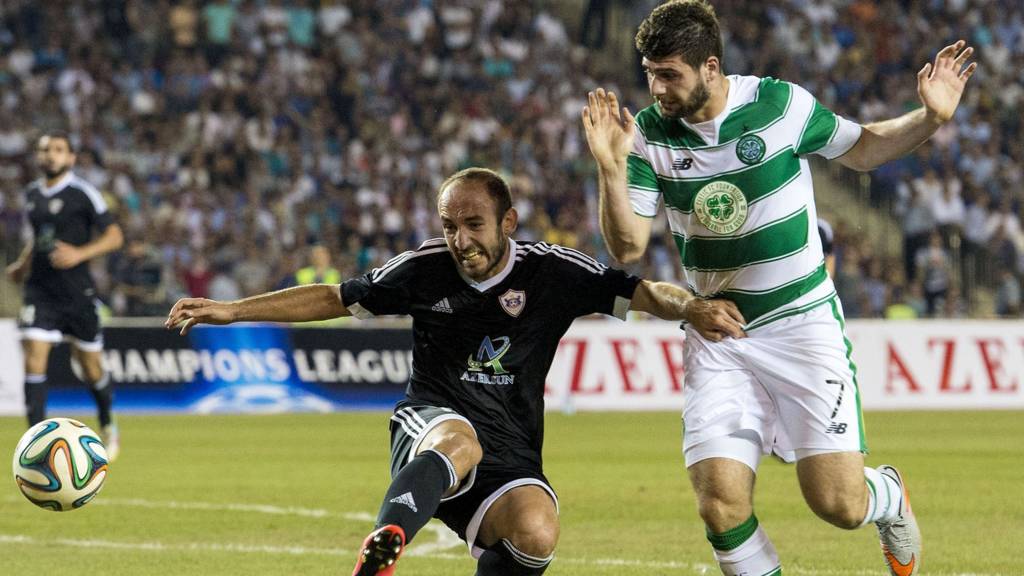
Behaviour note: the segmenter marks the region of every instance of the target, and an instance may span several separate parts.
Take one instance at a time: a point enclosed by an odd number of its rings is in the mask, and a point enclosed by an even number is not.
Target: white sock
[[[889,476],[881,474],[878,470],[865,467],[864,472],[869,494],[869,502],[866,516],[861,525],[871,522],[891,522],[899,517],[901,497],[901,487]]]
[[[722,550],[713,547],[715,557],[719,564],[723,574],[727,576],[769,576],[781,574],[780,562],[776,550],[763,528],[758,525],[756,529],[747,539],[737,546],[727,550]]]

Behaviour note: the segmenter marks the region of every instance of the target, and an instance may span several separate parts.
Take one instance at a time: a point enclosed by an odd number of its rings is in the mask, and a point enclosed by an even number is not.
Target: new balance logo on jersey
[[[437,312],[452,314],[454,311],[449,304],[448,299],[445,297],[432,306],[431,310]]]
[[[416,505],[411,492],[407,492],[388,501],[392,503],[402,504],[407,506],[414,512],[418,512]]]
[[[689,170],[692,166],[693,160],[690,158],[675,158],[671,166],[672,170]]]
[[[826,430],[826,434],[844,434],[847,429],[847,423],[837,423],[833,422]]]

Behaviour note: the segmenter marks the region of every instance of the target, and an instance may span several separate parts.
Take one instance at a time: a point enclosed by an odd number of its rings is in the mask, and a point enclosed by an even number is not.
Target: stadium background
[[[634,112],[650,101],[630,44],[637,23],[658,2],[556,1],[61,1],[4,0],[0,15],[0,249],[9,263],[22,249],[21,193],[36,175],[32,152],[37,135],[47,129],[67,129],[80,149],[76,171],[101,190],[128,236],[124,250],[92,264],[108,318],[108,364],[117,353],[125,453],[97,505],[56,523],[20,501],[12,487],[0,499],[4,572],[23,574],[34,564],[14,552],[47,552],[49,573],[62,574],[73,561],[119,556],[112,574],[328,572],[346,563],[385,484],[384,415],[140,416],[139,411],[298,412],[381,408],[401,393],[403,331],[395,326],[340,323],[308,329],[253,327],[175,340],[154,323],[182,295],[227,299],[296,284],[307,265],[348,278],[437,234],[433,194],[444,175],[471,164],[497,168],[511,180],[522,222],[517,236],[575,246],[609,263],[597,226],[594,170],[578,120],[589,88],[613,87]],[[934,574],[1022,574],[1020,477],[1024,432],[1019,412],[951,412],[1024,406],[1024,339],[1019,321],[1024,263],[1022,101],[1024,97],[1024,6],[1014,0],[900,2],[771,0],[715,3],[726,33],[725,71],[796,80],[835,111],[862,122],[891,117],[918,105],[913,76],[939,47],[963,37],[976,47],[979,64],[956,118],[914,154],[866,175],[815,162],[819,212],[835,227],[836,281],[854,337],[866,408],[917,408],[867,414],[874,456],[901,458],[920,481]],[[677,415],[645,411],[681,403],[670,329],[636,317],[629,325],[576,324],[552,373],[550,427],[547,455],[566,507],[560,574],[703,573],[709,561],[680,464]],[[796,574],[873,574],[881,564],[865,534],[793,547],[806,531],[825,531],[800,505],[791,469],[768,464],[758,492],[767,518],[774,517]],[[17,413],[20,400],[20,357],[12,320],[0,321],[0,412]],[[440,532],[408,569],[417,574],[469,573],[463,553]],[[651,278],[679,281],[681,275],[664,219],[658,219],[648,256],[632,270]],[[55,355],[51,411],[90,414],[89,402],[62,353]],[[674,535],[677,545],[653,554],[642,536],[620,537],[624,529],[637,526]],[[0,278],[0,318],[15,318],[21,305],[18,287]],[[163,570],[150,564],[157,551],[184,554],[188,567]],[[289,359],[290,376],[265,385],[279,350]],[[12,447],[22,428],[21,417],[5,417],[0,428]],[[327,538],[303,525],[309,517],[335,517]],[[574,414],[612,408],[642,409],[646,412]],[[253,465],[251,477],[223,473]],[[633,465],[642,481],[612,463]],[[263,354],[247,365],[244,353]]]

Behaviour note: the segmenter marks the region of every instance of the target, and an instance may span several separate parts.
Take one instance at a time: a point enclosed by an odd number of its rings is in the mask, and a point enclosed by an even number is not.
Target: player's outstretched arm
[[[224,302],[200,298],[184,298],[175,303],[168,315],[165,326],[168,330],[180,326],[180,334],[185,335],[196,324],[221,325],[245,321],[298,322],[322,320],[352,315],[342,302],[339,285],[313,284],[266,293],[231,302]]]
[[[961,40],[938,51],[934,63],[926,63],[917,76],[919,96],[923,107],[893,119],[864,125],[860,140],[849,151],[838,159],[840,163],[853,169],[864,171],[873,169],[891,160],[904,156],[926,141],[938,128],[952,118],[961,99],[966,83],[977,68],[977,62],[968,63],[973,51],[973,47],[965,47],[965,41]]]
[[[742,327],[747,323],[733,301],[722,299],[708,299],[698,298],[683,288],[667,282],[651,282],[643,279],[637,287],[632,299],[631,309],[646,312],[665,320],[684,320],[692,325],[706,339],[716,342],[728,336],[740,339],[746,335]]]
[[[626,107],[620,108],[616,95],[599,88],[588,94],[588,105],[582,109],[582,120],[588,144],[598,168],[599,192],[599,219],[602,233],[609,251],[616,260],[626,263],[638,260],[645,250],[651,232],[651,220],[634,214],[629,198],[627,174],[627,160],[635,140],[634,118]]]

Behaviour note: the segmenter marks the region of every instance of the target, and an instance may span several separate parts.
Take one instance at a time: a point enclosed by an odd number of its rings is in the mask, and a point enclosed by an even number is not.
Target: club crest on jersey
[[[510,290],[499,296],[499,302],[503,309],[510,315],[514,317],[518,317],[525,306],[525,291]]]
[[[694,201],[694,212],[701,224],[711,231],[720,234],[731,234],[740,228],[746,221],[748,214],[748,206],[746,198],[740,189],[732,183],[721,181],[715,181],[706,185],[698,191]]]
[[[737,141],[736,148],[736,155],[742,162],[748,165],[753,165],[759,163],[765,155],[766,151],[766,145],[763,139],[753,134],[749,134],[742,137]]]
[[[50,200],[48,207],[50,214],[56,214],[60,212],[64,205],[63,199],[58,198]]]

